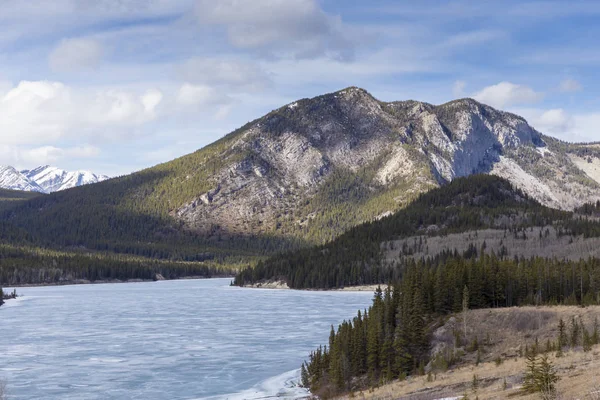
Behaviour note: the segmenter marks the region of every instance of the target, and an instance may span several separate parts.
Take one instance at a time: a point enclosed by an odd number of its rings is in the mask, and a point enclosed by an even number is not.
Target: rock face
[[[521,117],[486,106],[471,99],[461,99],[437,106],[417,101],[380,102],[363,89],[354,87],[311,99],[304,99],[276,110],[220,140],[223,150],[219,155],[220,166],[209,178],[209,190],[173,210],[172,214],[194,230],[215,232],[219,230],[243,234],[305,229],[313,219],[321,221],[320,228],[335,225],[341,230],[400,208],[420,193],[458,177],[479,173],[490,173],[506,178],[543,204],[557,208],[570,209],[583,203],[600,199],[600,175],[594,167],[600,160],[600,148],[594,145],[564,143],[536,131]]]

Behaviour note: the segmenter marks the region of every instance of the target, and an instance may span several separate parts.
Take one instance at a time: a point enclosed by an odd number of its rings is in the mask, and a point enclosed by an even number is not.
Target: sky
[[[112,176],[133,172],[197,150],[251,120],[300,98],[310,97],[352,86],[362,87],[382,101],[413,99],[438,104],[468,96],[495,107],[522,115],[540,132],[571,142],[600,140],[600,49],[596,43],[600,33],[600,1],[484,1],[227,0],[0,0],[0,164],[26,168],[49,164],[70,170],[83,169]]]

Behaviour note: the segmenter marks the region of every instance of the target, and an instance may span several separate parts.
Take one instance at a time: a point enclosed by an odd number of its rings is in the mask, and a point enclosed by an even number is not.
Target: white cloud
[[[87,145],[87,146],[60,148],[53,146],[44,146],[20,151],[20,157],[24,163],[28,165],[45,164],[53,164],[65,158],[90,158],[98,156],[100,153],[100,149],[96,147]]]
[[[161,91],[156,89],[149,89],[145,94],[141,96],[140,100],[144,107],[144,108],[147,113],[153,113],[157,107],[161,102],[163,98],[163,95]]]
[[[473,95],[473,98],[481,102],[497,108],[502,108],[522,104],[526,104],[538,102],[543,98],[543,94],[535,91],[530,87],[509,82],[500,82],[498,84],[486,87]]]
[[[576,92],[582,90],[582,85],[576,80],[569,78],[562,81],[559,86],[559,91],[564,92]]]
[[[340,18],[328,15],[320,7],[316,0],[260,0],[250,1],[228,0],[197,0],[197,13],[200,23],[223,26],[227,33],[230,43],[236,47],[247,49],[257,49],[263,51],[278,51],[291,54],[298,58],[310,58],[326,55],[341,59],[353,58],[354,44],[353,35],[348,28],[343,25]]]
[[[100,63],[104,54],[104,47],[97,41],[92,39],[82,38],[73,38],[71,39],[63,39],[55,49],[49,54],[49,63],[51,68],[56,71],[72,71],[80,69],[88,69],[97,67]]]
[[[592,113],[580,114],[573,117],[575,122],[573,131],[582,138],[587,141],[600,141],[600,112],[594,112]]]
[[[252,61],[246,60],[237,61],[235,60],[222,60],[211,58],[192,58],[178,68],[179,75],[186,81],[196,84],[206,84],[224,86],[231,88],[245,90],[259,90],[270,86],[271,82],[266,72]]]
[[[100,149],[96,147],[88,145],[82,146],[60,148],[53,146],[29,147],[6,145],[0,145],[0,164],[5,165],[11,165],[18,168],[22,168],[46,164],[54,164],[62,160],[85,159],[97,157],[100,153]]]
[[[562,134],[570,132],[574,128],[575,124],[574,118],[562,109],[552,109],[545,111],[531,122],[535,126],[541,131],[552,134]]]
[[[563,109],[551,109],[549,110],[525,108],[523,109],[512,109],[511,111],[526,118],[531,125],[541,132],[571,142],[600,141],[600,113],[596,112],[572,114]]]
[[[453,86],[453,94],[455,98],[463,97],[465,94],[466,81],[459,80],[455,82]]]
[[[199,107],[212,105],[229,103],[230,99],[220,93],[212,87],[205,85],[195,85],[188,83],[184,83],[177,92],[176,102],[181,105],[186,106],[195,106]]]
[[[156,110],[162,99],[162,93],[157,90],[152,90],[140,95],[133,91],[116,89],[76,90],[60,82],[38,81],[23,81],[0,96],[0,144],[18,145],[27,144],[53,143],[67,136],[90,134],[97,136],[113,136],[121,134],[129,128],[140,126],[156,118]]]

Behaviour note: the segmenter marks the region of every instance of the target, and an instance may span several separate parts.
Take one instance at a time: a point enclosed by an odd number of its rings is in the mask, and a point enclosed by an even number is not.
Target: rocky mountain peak
[[[48,165],[43,165],[30,170],[24,170],[18,171],[12,167],[2,167],[0,170],[0,188],[16,190],[31,191],[35,191],[45,193],[49,193],[87,184],[99,182],[108,179],[108,176],[94,174],[88,171],[76,171],[70,172]]]
[[[534,129],[522,117],[496,109],[470,98],[458,99],[438,106],[413,100],[388,102],[379,101],[363,88],[350,87],[310,99],[302,99],[283,106],[239,130],[231,138],[230,150],[223,160],[228,166],[212,176],[210,190],[176,211],[177,215],[192,226],[202,229],[207,224],[231,227],[245,231],[255,218],[262,218],[261,229],[266,229],[279,218],[283,210],[296,208],[296,204],[329,193],[331,187],[340,188],[336,196],[383,197],[387,199],[364,215],[366,219],[397,209],[421,191],[450,181],[457,177],[480,173],[490,173],[507,178],[539,201],[555,207],[570,208],[589,200],[599,198],[599,183],[574,164],[569,154],[554,141]],[[235,221],[224,212],[232,207],[239,214]],[[561,173],[558,180],[555,171],[564,170],[567,165],[569,174]]]

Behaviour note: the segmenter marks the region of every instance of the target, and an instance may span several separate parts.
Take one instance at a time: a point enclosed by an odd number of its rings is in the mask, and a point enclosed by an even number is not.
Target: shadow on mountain
[[[93,250],[112,253],[129,254],[159,259],[190,261],[204,261],[208,260],[240,262],[243,258],[271,254],[300,247],[304,244],[294,238],[283,238],[266,235],[253,235],[231,234],[223,230],[214,235],[200,235],[185,229],[183,223],[160,211],[149,208],[144,200],[149,196],[157,196],[155,187],[170,174],[166,171],[146,170],[138,173],[91,185],[83,186],[20,202],[2,212],[0,234],[5,242],[25,244],[71,251],[82,251]]]

